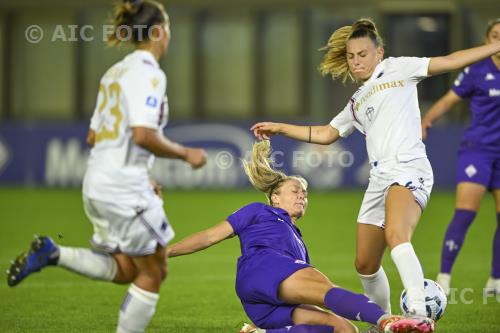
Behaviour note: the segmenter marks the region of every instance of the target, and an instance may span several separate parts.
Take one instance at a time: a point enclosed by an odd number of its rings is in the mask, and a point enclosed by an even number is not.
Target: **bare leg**
[[[143,332],[154,314],[156,309],[156,305],[159,299],[159,292],[161,284],[166,276],[166,249],[158,247],[156,252],[150,255],[139,257],[132,257],[132,261],[137,269],[137,274],[134,279],[133,283],[130,287],[121,307],[118,324],[117,333]]]
[[[410,313],[421,316],[426,316],[424,288],[424,277],[422,268],[420,263],[411,244],[411,238],[416,227],[421,214],[421,209],[410,190],[402,186],[391,186],[386,197],[385,210],[386,225],[385,234],[387,243],[391,249],[391,255],[394,262],[395,263],[408,296]]]

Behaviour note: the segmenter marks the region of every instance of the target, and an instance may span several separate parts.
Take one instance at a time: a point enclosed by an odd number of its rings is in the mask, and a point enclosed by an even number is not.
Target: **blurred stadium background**
[[[500,16],[500,6],[497,0],[416,1],[334,0],[171,0],[165,3],[171,21],[172,39],[168,55],[160,64],[167,74],[170,122],[165,135],[187,144],[201,145],[209,151],[209,164],[195,173],[178,161],[163,161],[156,163],[154,175],[165,188],[166,210],[178,234],[177,239],[219,221],[250,200],[263,200],[262,196],[250,191],[238,161],[247,154],[253,141],[249,126],[258,119],[304,123],[327,123],[345,105],[355,88],[321,77],[316,69],[322,56],[318,49],[324,45],[333,30],[360,17],[371,17],[377,22],[386,42],[386,56],[435,56],[482,43],[487,20]],[[90,116],[94,108],[99,79],[107,68],[131,50],[108,48],[103,41],[111,10],[111,0],[72,1],[56,0],[0,0],[0,268],[7,269],[9,260],[25,247],[34,233],[47,233],[65,244],[86,246],[91,230],[83,213],[79,191],[88,152],[84,142]],[[312,184],[310,210],[303,226],[306,241],[310,247],[313,262],[337,283],[361,292],[354,268],[354,223],[367,179],[368,168],[363,136],[355,133],[351,138],[328,147],[305,145],[282,138],[273,139],[277,162],[289,172],[303,174]],[[0,332],[112,332],[124,288],[90,281],[56,270],[49,270],[12,289],[0,283]],[[233,291],[235,261],[238,255],[237,241],[232,241],[204,253],[172,260],[170,276],[162,292],[161,306],[151,326],[150,332],[236,332],[245,316]],[[495,225],[493,199],[487,197],[456,265],[457,305],[451,305],[437,332],[500,332],[500,301],[482,297],[482,288],[488,276],[491,257],[490,242]],[[435,125],[426,144],[436,177],[435,192],[414,238],[429,279],[437,274],[442,236],[453,211],[454,199],[455,154],[463,130],[469,119],[468,104],[464,103]],[[425,113],[432,103],[449,89],[458,72],[424,80],[419,86],[421,111]],[[392,285],[394,310],[402,287],[392,262],[387,258],[385,263]]]

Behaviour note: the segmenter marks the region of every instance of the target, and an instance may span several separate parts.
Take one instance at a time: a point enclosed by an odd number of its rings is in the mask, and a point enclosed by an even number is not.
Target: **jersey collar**
[[[377,65],[374,70],[371,77],[366,81],[362,84],[365,85],[366,85],[383,76],[386,62],[385,58],[383,61],[382,61],[378,64]]]
[[[149,64],[155,67],[155,68],[159,68],[159,65],[156,59],[151,52],[144,50],[136,50],[132,53],[136,56],[142,58],[143,61],[147,64]]]

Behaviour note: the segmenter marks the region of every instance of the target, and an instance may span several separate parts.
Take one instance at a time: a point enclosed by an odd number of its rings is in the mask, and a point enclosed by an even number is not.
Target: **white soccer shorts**
[[[433,175],[431,166],[427,158],[419,158],[406,162],[390,161],[373,166],[370,171],[370,177],[368,186],[363,199],[358,217],[358,223],[369,224],[375,225],[383,228],[385,225],[385,201],[388,190],[391,186],[397,184],[410,189],[415,198],[415,200],[423,210],[426,206],[430,196],[433,184]]]
[[[91,241],[92,245],[97,249],[105,252],[112,253],[120,252],[132,256],[142,256],[152,254],[156,252],[157,246],[165,247],[174,236],[174,232],[167,218],[163,208],[163,201],[152,192],[144,195],[146,199],[141,201],[138,205],[125,204],[117,202],[105,202],[90,199],[84,196],[84,208],[87,215],[93,225],[94,231]]]

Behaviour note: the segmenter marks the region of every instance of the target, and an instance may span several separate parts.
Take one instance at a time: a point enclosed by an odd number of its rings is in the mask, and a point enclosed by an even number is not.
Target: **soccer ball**
[[[443,315],[447,305],[447,299],[445,294],[442,288],[439,284],[434,281],[429,279],[425,279],[424,281],[425,301],[427,316],[428,317],[436,321],[440,319]],[[406,290],[403,291],[400,297],[400,306],[402,311],[405,315],[409,314],[408,299]]]

